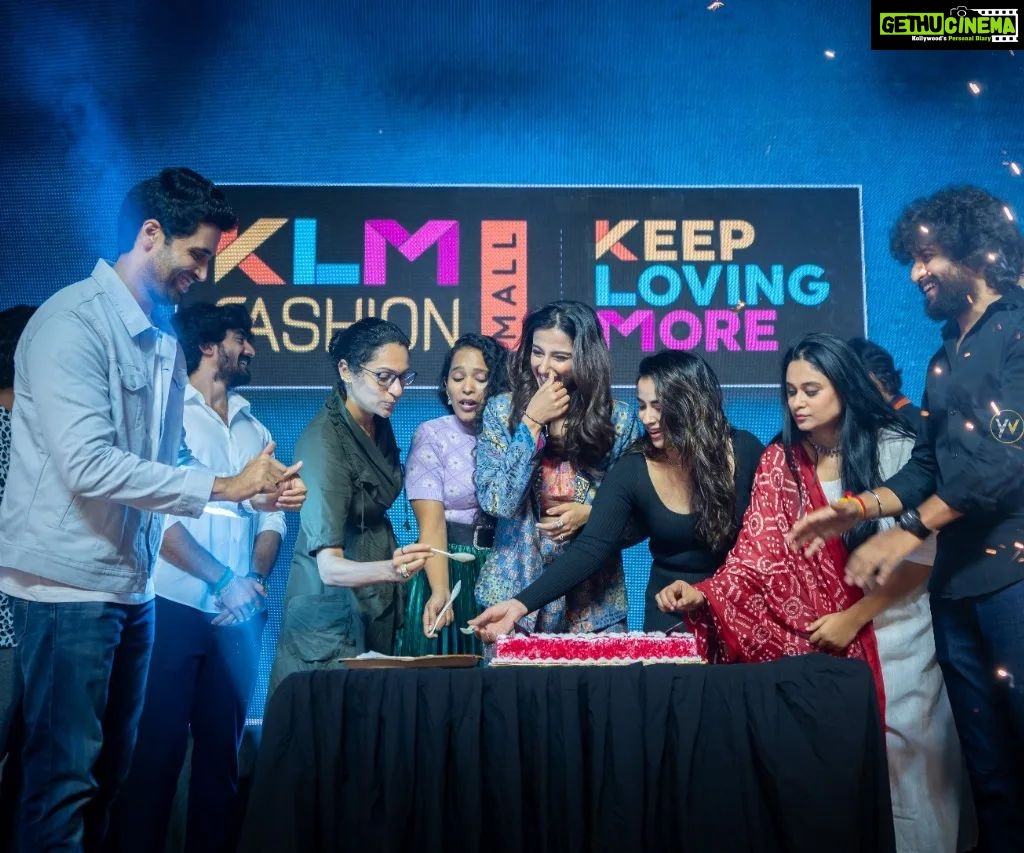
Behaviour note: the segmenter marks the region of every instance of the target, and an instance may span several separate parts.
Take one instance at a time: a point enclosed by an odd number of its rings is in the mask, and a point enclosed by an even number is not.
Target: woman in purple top
[[[493,522],[479,510],[474,483],[477,439],[483,410],[490,396],[508,389],[506,350],[492,338],[471,332],[459,338],[447,354],[441,372],[438,395],[450,414],[421,424],[415,432],[406,465],[405,487],[419,525],[419,541],[450,552],[473,554],[475,561],[459,562],[437,555],[428,560],[424,572],[417,574],[407,587],[408,595],[401,655],[481,653],[479,640],[456,631],[478,612],[472,595],[478,574],[493,542]],[[456,581],[462,581],[461,593],[452,608],[442,618],[438,633],[428,634]]]

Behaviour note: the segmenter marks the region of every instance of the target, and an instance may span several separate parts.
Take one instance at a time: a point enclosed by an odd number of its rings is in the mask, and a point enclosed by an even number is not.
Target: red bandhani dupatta
[[[761,662],[820,651],[809,643],[807,626],[823,615],[843,611],[862,597],[861,591],[844,583],[847,550],[839,539],[832,540],[812,559],[791,551],[783,539],[796,520],[810,511],[828,504],[816,477],[814,466],[799,445],[793,449],[803,487],[799,489],[787,464],[782,444],[774,443],[764,451],[754,481],[752,497],[735,544],[722,567],[710,578],[694,585],[706,596],[708,605],[686,617],[702,652],[711,662]],[[875,634],[869,622],[839,656],[866,660],[874,676],[883,720],[885,696]]]

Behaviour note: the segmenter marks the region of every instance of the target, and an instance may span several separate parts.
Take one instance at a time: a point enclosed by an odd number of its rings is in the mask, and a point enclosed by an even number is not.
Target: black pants
[[[211,626],[212,615],[159,597],[156,606],[156,635],[139,733],[130,774],[117,799],[111,829],[111,850],[139,853],[160,853],[164,849],[171,808],[191,729],[193,743],[186,832],[186,851],[218,851],[234,849],[238,779],[238,751],[244,727],[246,712],[254,684],[265,613],[236,626]]]

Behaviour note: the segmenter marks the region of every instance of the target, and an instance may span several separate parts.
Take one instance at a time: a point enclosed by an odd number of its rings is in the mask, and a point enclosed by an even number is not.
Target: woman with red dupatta
[[[760,662],[819,651],[865,660],[873,672],[886,730],[897,849],[902,853],[959,850],[958,835],[970,841],[969,812],[961,827],[960,813],[965,791],[961,755],[944,686],[936,662],[925,583],[934,554],[934,541],[924,543],[901,573],[899,587],[878,587],[865,594],[843,581],[847,553],[875,532],[878,521],[862,522],[840,540],[831,540],[809,557],[790,548],[785,537],[797,519],[850,493],[868,493],[907,462],[914,442],[908,430],[871,385],[853,351],[839,337],[809,333],[787,351],[783,360],[783,402],[787,413],[781,433],[765,450],[754,479],[752,498],[736,543],[716,575],[693,585],[677,580],[657,595],[661,610],[685,613],[702,651],[713,662]]]

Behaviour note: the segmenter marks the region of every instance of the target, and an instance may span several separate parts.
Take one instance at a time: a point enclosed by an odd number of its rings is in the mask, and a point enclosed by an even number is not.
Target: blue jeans
[[[105,835],[111,804],[118,787],[127,776],[143,699],[147,672],[153,640],[154,612],[152,601],[142,605],[123,605],[92,602],[49,604],[13,599],[17,638],[17,661],[23,685],[24,738],[22,744],[23,787],[17,823],[18,840],[23,851],[90,851],[99,849]]]
[[[232,627],[211,625],[213,615],[157,596],[156,603],[156,634],[136,750],[128,779],[115,802],[107,843],[108,852],[164,851],[170,815],[191,729],[193,741],[185,850],[217,853],[237,847],[239,752],[249,700],[254,686],[265,612]]]
[[[1024,851],[1024,581],[983,596],[960,599],[931,598],[937,658],[942,670],[969,773],[979,821],[979,851]]]

